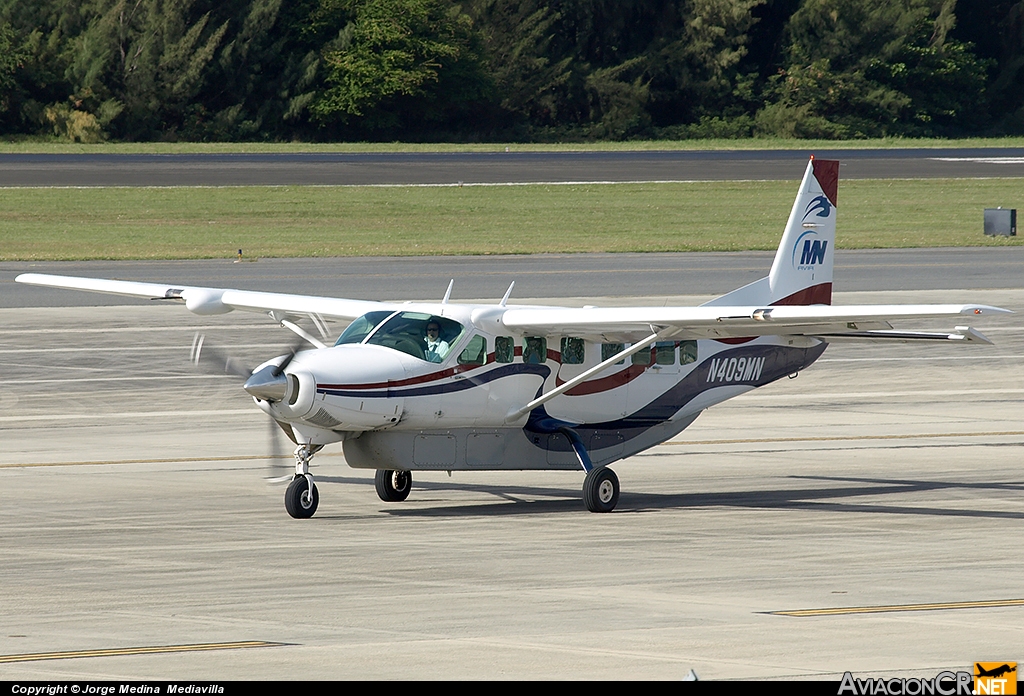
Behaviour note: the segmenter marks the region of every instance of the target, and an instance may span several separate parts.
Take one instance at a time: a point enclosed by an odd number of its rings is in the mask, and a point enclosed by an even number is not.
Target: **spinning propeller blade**
[[[268,436],[270,445],[268,459],[267,472],[264,480],[270,484],[290,482],[294,476],[294,467],[288,460],[292,459],[291,455],[282,440],[282,432],[286,426],[272,418],[268,418],[269,432]]]
[[[211,374],[229,374],[248,380],[253,377],[253,370],[245,365],[243,361],[227,354],[218,347],[210,345],[204,334],[195,333],[189,360],[193,366]],[[282,430],[289,439],[294,440],[287,425],[268,416],[269,437],[267,461],[268,465],[265,480],[269,483],[279,483],[291,481],[294,475],[293,468],[288,461],[291,455],[282,438]],[[283,361],[268,371],[273,378],[279,378],[291,362],[302,345],[301,340],[290,347]]]
[[[247,367],[238,359],[224,353],[217,348],[207,344],[205,334],[196,333],[193,341],[190,358],[193,365],[213,374],[229,374],[244,378],[248,378],[252,373],[252,369]]]

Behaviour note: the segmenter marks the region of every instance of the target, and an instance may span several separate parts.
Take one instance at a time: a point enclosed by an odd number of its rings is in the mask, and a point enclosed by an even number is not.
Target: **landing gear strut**
[[[585,478],[583,488],[583,496],[587,509],[592,512],[611,512],[615,507],[619,497],[619,483],[615,472],[605,467],[590,469]]]
[[[295,475],[285,494],[285,508],[289,515],[297,519],[303,519],[312,517],[318,506],[319,498],[318,491],[309,470],[309,463],[315,453],[321,449],[322,445],[303,444],[295,449],[296,468]]]
[[[375,489],[381,500],[387,502],[398,502],[406,500],[411,490],[412,478],[412,471],[384,470],[377,470],[375,476]]]
[[[581,466],[586,473],[583,488],[583,499],[588,510],[592,512],[610,512],[615,508],[619,497],[619,484],[616,474],[612,470],[605,467],[595,468],[581,437],[576,431],[568,427],[562,427],[557,430],[566,436]]]

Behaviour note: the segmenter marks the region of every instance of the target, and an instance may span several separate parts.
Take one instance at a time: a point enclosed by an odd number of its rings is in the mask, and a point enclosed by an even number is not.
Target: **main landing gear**
[[[583,486],[583,499],[588,510],[592,512],[610,512],[615,508],[619,497],[619,484],[616,474],[610,469],[605,467],[591,469],[586,475]]]
[[[578,460],[586,475],[583,486],[583,499],[588,510],[592,512],[610,512],[615,508],[619,497],[619,484],[616,474],[612,470],[605,467],[595,468],[582,439],[576,431],[568,427],[562,427],[557,430],[567,437]]]
[[[380,500],[387,502],[400,502],[407,499],[411,489],[412,479],[412,471],[388,470],[377,470],[375,476],[375,488]]]
[[[318,491],[309,470],[309,462],[315,453],[321,449],[323,445],[316,445],[304,444],[295,449],[296,469],[295,476],[285,492],[285,508],[289,515],[297,519],[304,519],[312,517],[318,506],[319,498]]]

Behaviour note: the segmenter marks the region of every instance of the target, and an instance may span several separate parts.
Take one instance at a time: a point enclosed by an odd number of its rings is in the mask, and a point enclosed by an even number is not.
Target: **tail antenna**
[[[501,300],[499,306],[505,307],[515,285],[515,281],[512,281],[510,285]]]

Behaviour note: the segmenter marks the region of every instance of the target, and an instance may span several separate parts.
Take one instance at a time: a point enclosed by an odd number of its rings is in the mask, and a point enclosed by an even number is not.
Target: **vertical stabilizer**
[[[812,157],[809,162],[769,275],[770,304],[790,305],[831,304],[839,162],[834,160],[817,160]]]
[[[837,193],[839,162],[834,160],[817,160],[812,157],[808,164],[769,275],[709,302],[704,306],[725,305],[796,305],[831,304]]]

